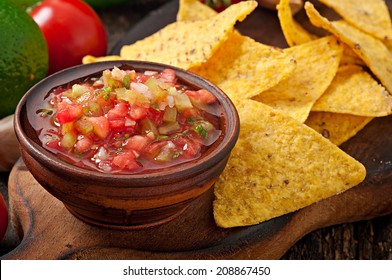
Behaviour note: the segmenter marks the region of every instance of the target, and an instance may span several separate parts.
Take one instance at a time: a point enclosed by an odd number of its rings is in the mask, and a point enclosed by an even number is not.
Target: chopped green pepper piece
[[[199,125],[195,125],[194,128],[194,129],[202,138],[207,139],[208,137],[208,133],[205,129],[201,124],[197,124]]]
[[[130,89],[130,85],[131,79],[130,75],[125,75],[123,79],[123,84],[126,89]]]
[[[194,123],[195,122],[195,118],[193,117],[188,117],[187,119],[186,117],[186,122],[190,123]]]

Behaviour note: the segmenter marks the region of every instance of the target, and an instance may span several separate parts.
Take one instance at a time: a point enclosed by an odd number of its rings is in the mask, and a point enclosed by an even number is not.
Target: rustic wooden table
[[[292,247],[291,247],[281,259],[381,259],[392,260],[392,215],[388,215],[370,220],[342,224],[319,229],[308,234],[301,239]],[[153,10],[158,8],[160,4],[164,3],[167,1],[134,1],[130,1],[132,4],[97,11],[108,29],[109,49],[114,48],[119,40],[122,40],[129,30]],[[0,242],[0,256],[11,250],[18,245],[19,241],[12,229],[9,229],[4,240]],[[0,190],[7,197],[7,185],[9,173],[0,173]],[[277,15],[273,12],[269,12],[271,18]],[[139,5],[137,2],[144,3]]]

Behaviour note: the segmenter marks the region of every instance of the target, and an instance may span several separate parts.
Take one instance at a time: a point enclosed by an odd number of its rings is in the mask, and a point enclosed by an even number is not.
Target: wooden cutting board
[[[348,142],[342,145],[342,149],[363,163],[367,169],[367,176],[364,182],[344,193],[329,198],[298,211],[254,226],[226,229],[221,229],[215,225],[212,213],[212,190],[195,201],[181,216],[167,224],[145,230],[127,231],[110,230],[85,224],[70,214],[60,202],[44,190],[34,179],[20,159],[9,174],[9,194],[11,221],[22,242],[12,251],[2,257],[2,259],[278,259],[298,240],[313,230],[330,225],[367,219],[392,213],[392,116],[375,119],[363,130]],[[284,47],[284,42],[278,27],[275,13],[259,9],[246,21],[239,26],[242,32],[255,38],[262,42]],[[157,12],[172,16],[176,11],[176,6],[172,4]],[[260,17],[266,24],[260,25]],[[390,8],[392,0],[387,2]]]

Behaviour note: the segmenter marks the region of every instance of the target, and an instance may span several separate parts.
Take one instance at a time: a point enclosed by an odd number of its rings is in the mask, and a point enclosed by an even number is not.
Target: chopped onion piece
[[[117,80],[121,81],[123,80],[126,73],[125,71],[118,68],[119,67],[114,67],[112,71],[112,78],[116,79]]]
[[[148,76],[153,76],[158,74],[158,72],[154,71],[145,71],[144,74]]]
[[[168,95],[167,98],[168,106],[171,108],[173,108],[175,104],[174,103],[174,97],[170,95]]]
[[[131,127],[136,125],[136,121],[132,120],[133,119],[126,118],[125,121],[125,126],[127,127]]]
[[[149,90],[148,86],[144,85],[146,84],[132,82],[131,84],[131,88],[143,94],[148,92]]]
[[[96,154],[94,156],[95,159],[98,160],[104,160],[108,158],[109,156],[108,152],[105,148],[101,146],[98,150]]]

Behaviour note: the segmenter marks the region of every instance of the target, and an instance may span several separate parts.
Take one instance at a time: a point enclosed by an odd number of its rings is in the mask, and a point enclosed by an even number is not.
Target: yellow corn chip
[[[290,0],[281,0],[277,6],[277,10],[281,28],[285,37],[286,41],[289,46],[293,46],[301,44],[306,43],[312,40],[317,39],[317,36],[312,34],[306,30],[293,18],[293,14],[290,5]]]
[[[218,86],[234,101],[238,99],[249,98],[256,95],[265,90],[276,85],[280,81],[288,77],[295,67],[293,57],[280,49],[259,43],[248,37],[240,35],[238,32],[232,32],[226,42],[222,44],[218,51],[210,58],[208,62],[199,67],[192,68],[189,70],[206,78]]]
[[[283,115],[264,104],[251,100],[246,100],[238,106],[241,123],[240,137],[232,152],[227,166],[215,185],[215,199],[213,203],[214,216],[217,225],[224,228],[256,224],[287,213],[300,209],[323,199],[342,192],[360,183],[365,177],[366,171],[363,165],[345,153],[336,146],[312,129],[287,116]]]
[[[344,43],[342,43],[343,45],[343,53],[340,64],[343,65],[353,64],[360,65],[365,65],[365,64],[361,58],[348,46]]]
[[[392,39],[390,40],[384,41],[384,43],[390,52],[392,53]]]
[[[392,97],[378,82],[374,80],[370,74],[364,71],[362,67],[354,65],[347,65],[340,68],[331,84],[327,90],[317,101],[313,106],[312,111],[319,111],[341,113],[363,116],[374,117],[386,116],[392,113]]]
[[[392,54],[384,44],[379,40],[365,33],[345,22],[343,20],[330,22],[327,18],[321,16],[310,2],[305,2],[305,8],[310,20],[315,26],[323,28],[334,34],[341,40],[353,49],[356,54],[363,60],[373,73],[382,83],[386,87],[389,92],[392,92]]]
[[[321,0],[319,1],[335,10],[342,18],[354,26],[367,33],[382,40],[392,39],[392,24],[388,8],[384,0]]]
[[[276,86],[260,94],[253,99],[268,105],[302,122],[306,120],[311,109],[315,102],[324,92],[328,87],[333,79],[338,69],[343,49],[335,37],[329,36],[284,50],[295,57],[296,63],[296,68],[289,78],[282,81]]]
[[[123,46],[119,55],[125,59],[145,60],[163,63],[186,69],[200,65],[205,62],[212,56],[222,43],[226,41],[229,33],[232,31],[234,26],[237,21],[241,21],[257,7],[257,1],[243,1],[229,7],[209,20],[191,21],[180,21],[168,25],[156,33],[131,45]]]
[[[211,8],[209,6],[202,3],[198,0],[180,0],[179,3],[179,9],[177,13],[177,21],[182,21],[203,20],[209,19],[215,16],[216,12]]]
[[[277,7],[278,15],[281,27],[287,43],[289,46],[293,46],[303,44],[318,38],[318,35],[312,34],[302,27],[299,23],[294,20],[289,4],[290,0],[281,0]],[[353,64],[364,65],[363,61],[346,45],[344,43],[344,49],[343,54],[341,60],[341,64]]]
[[[356,116],[347,114],[332,113],[326,112],[311,112],[308,118],[305,123],[307,125],[322,135],[336,145],[340,145],[348,140],[354,136],[368,124],[373,118],[371,117]]]

